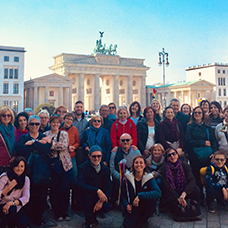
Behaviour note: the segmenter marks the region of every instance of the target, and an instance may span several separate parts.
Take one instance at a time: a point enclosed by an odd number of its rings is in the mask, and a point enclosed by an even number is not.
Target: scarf
[[[88,138],[87,143],[88,141],[89,147],[90,147],[94,145],[101,145],[102,140],[103,136],[103,127],[97,128],[96,128],[92,126],[90,126],[89,131]]]
[[[12,157],[14,151],[15,139],[15,130],[14,126],[10,123],[9,122],[8,127],[3,124],[0,124],[0,131],[4,139],[11,157]]]
[[[186,179],[185,174],[183,169],[181,160],[179,158],[178,161],[176,163],[172,163],[168,161],[166,164],[166,178],[170,185],[172,189],[174,189],[180,194],[181,194],[186,186]],[[176,184],[175,182],[173,174],[173,171],[176,172]]]
[[[162,121],[169,126],[172,130],[172,134],[175,135],[177,140],[179,139],[179,137],[180,133],[179,133],[177,125],[178,125],[178,120],[175,118],[174,117],[172,121],[171,122],[168,118],[164,117],[166,118]]]

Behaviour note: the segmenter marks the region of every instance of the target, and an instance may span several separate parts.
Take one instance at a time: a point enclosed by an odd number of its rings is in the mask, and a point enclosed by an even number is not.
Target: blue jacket
[[[161,196],[161,191],[153,177],[152,173],[147,173],[149,174],[144,174],[142,180],[143,192],[139,192],[138,195],[140,201],[143,200],[156,200],[160,198]],[[124,209],[125,211],[128,204],[134,205],[133,204],[133,202],[136,196],[136,190],[134,176],[132,172],[127,171],[125,174],[125,176],[127,179],[128,188],[130,200],[130,202],[128,202],[128,200],[126,183],[123,179],[122,185],[121,196],[121,202]]]

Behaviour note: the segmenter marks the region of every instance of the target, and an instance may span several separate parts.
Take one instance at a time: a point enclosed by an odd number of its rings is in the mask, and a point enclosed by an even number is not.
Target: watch
[[[13,200],[13,205],[16,206],[16,201]]]

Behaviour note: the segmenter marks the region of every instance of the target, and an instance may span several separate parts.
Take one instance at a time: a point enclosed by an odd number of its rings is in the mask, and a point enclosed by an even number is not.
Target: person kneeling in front
[[[108,201],[110,196],[111,190],[110,172],[108,168],[101,162],[102,158],[102,152],[100,146],[95,145],[90,148],[88,156],[90,158],[86,162],[79,166],[78,175],[78,186],[82,189],[84,193],[82,197],[84,198],[85,206],[84,212],[85,216],[85,228],[91,227],[94,225],[98,225],[99,222],[96,218],[97,213],[106,213],[110,210],[110,205]]]

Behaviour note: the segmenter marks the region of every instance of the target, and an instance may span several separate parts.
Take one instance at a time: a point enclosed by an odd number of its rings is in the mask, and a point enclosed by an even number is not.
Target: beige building
[[[101,104],[107,104],[111,102],[115,102],[117,106],[128,105],[133,101],[139,101],[144,108],[146,105],[146,93],[145,89],[146,73],[149,68],[144,65],[144,59],[124,58],[117,55],[107,55],[99,54],[89,55],[67,54],[63,53],[53,57],[55,63],[50,68],[54,73],[73,79],[72,94],[72,106],[78,100],[84,101],[85,110],[97,110]]]
[[[67,77],[64,77],[55,73],[48,75],[32,79],[24,82],[25,102],[25,107],[30,107],[34,109],[35,108],[39,105],[43,103],[49,103],[56,107],[62,104],[66,106],[69,111],[73,110],[72,109],[72,102],[70,98],[72,97],[72,88],[73,80]]]
[[[227,94],[228,90],[228,64],[226,63],[217,63],[215,62],[211,64],[206,64],[195,66],[189,67],[185,69],[186,71],[186,79],[187,81],[194,80],[198,80],[203,79],[215,84],[215,90],[214,99],[219,102],[222,106],[223,107],[227,105],[228,103],[228,98]]]
[[[199,100],[204,99],[206,99],[210,101],[215,100],[215,95],[214,90],[215,84],[212,83],[205,80],[198,80],[194,81],[184,82],[170,84],[166,84],[164,88],[163,85],[148,85],[146,86],[147,98],[147,105],[150,105],[153,98],[153,88],[157,91],[156,96],[157,99],[161,102],[162,97],[165,93],[165,100],[166,106],[168,106],[171,100],[171,99],[176,98],[180,101],[181,104],[186,103],[188,103],[191,107],[195,107],[199,104]]]

